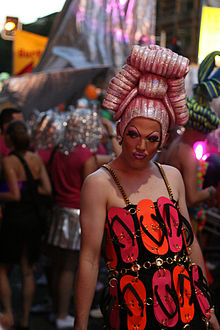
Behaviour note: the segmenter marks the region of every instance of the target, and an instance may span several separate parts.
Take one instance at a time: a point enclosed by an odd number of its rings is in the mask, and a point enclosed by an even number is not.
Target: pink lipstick
[[[145,158],[146,156],[146,154],[144,153],[138,152],[134,152],[134,156],[135,158],[140,160]]]

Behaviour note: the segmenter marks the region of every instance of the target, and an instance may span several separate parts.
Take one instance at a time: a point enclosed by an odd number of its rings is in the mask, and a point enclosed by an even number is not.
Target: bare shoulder
[[[8,156],[3,157],[2,162],[3,167],[7,167],[11,165],[13,165],[13,159],[12,155],[8,155]]]
[[[179,157],[185,161],[188,158],[186,157],[190,157],[195,154],[194,153],[193,149],[189,144],[181,142],[179,145],[179,149],[178,156]]]
[[[103,191],[106,189],[107,184],[109,180],[109,174],[102,168],[100,168],[94,172],[86,177],[83,184],[83,189],[95,189],[96,192],[100,190]]]
[[[10,154],[7,156],[3,157],[2,161],[2,165],[5,167],[12,167],[12,168],[17,166],[18,159],[15,155],[11,154]]]
[[[37,153],[30,151],[27,152],[27,157],[32,160],[35,161],[42,162],[41,158]]]
[[[164,171],[167,176],[177,177],[180,176],[181,178],[181,174],[180,172],[176,167],[164,164],[162,165],[161,165]]]
[[[85,204],[88,209],[93,209],[94,205],[97,205],[97,200],[98,202],[99,207],[103,206],[105,210],[108,202],[109,195],[110,189],[110,185],[108,181],[109,179],[109,175],[104,169],[100,168],[94,172],[86,177],[83,184],[81,191],[80,198],[81,208],[84,208]]]
[[[181,175],[180,171],[176,168],[172,166],[163,164],[162,167],[164,170],[164,171],[169,183],[171,184],[171,186],[177,187],[177,188],[182,185],[183,181],[182,175]]]

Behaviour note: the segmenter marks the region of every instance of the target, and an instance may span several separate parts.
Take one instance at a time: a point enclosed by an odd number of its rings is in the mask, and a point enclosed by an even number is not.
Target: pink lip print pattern
[[[120,208],[114,207],[109,210],[108,215],[110,232],[112,230],[112,234],[120,248],[120,251],[122,259],[125,263],[132,263],[137,259],[139,252],[138,246],[135,235],[135,228],[132,216],[127,210]]]
[[[154,204],[151,200],[147,199],[143,199],[145,200],[140,201],[137,206],[137,216],[140,224],[142,241],[147,250],[154,254],[161,255],[163,255],[167,253],[168,249],[168,243],[166,238],[156,219],[156,213]]]
[[[169,270],[163,268],[156,271],[153,277],[152,282],[154,302],[154,312],[155,316],[159,323],[160,323],[164,326],[169,327],[174,327],[178,321],[178,300],[176,294],[172,289],[171,274]]]
[[[165,223],[168,235],[168,239],[170,248],[171,251],[176,253],[180,251],[182,248],[183,241],[181,233],[181,227],[179,219],[179,215],[177,210],[171,200],[165,197],[160,197],[157,202],[158,208],[160,212],[160,214]]]

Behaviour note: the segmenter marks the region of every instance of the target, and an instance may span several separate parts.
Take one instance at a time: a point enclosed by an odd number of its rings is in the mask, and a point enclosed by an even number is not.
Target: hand
[[[215,206],[217,203],[217,191],[215,187],[214,186],[210,186],[206,188],[205,188],[209,193],[209,197],[206,201],[208,205],[209,208]]]
[[[218,321],[214,313],[212,311],[210,321],[210,325],[212,330],[220,330],[220,326]]]
[[[217,195],[217,191],[215,187],[214,186],[210,186],[206,188],[208,191],[210,195],[210,199],[211,201],[214,197],[215,199]]]

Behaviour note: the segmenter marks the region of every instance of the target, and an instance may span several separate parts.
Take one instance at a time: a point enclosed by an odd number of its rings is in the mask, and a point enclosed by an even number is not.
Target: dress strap
[[[127,195],[122,186],[120,183],[120,182],[113,169],[108,164],[105,164],[101,166],[108,170],[111,175],[113,178],[123,198],[126,204],[126,205],[130,205],[131,203],[128,198]]]
[[[162,176],[168,191],[170,199],[173,200],[174,200],[173,193],[170,185],[168,181],[167,177],[161,164],[156,162],[154,162],[157,166],[158,167],[160,172]]]

